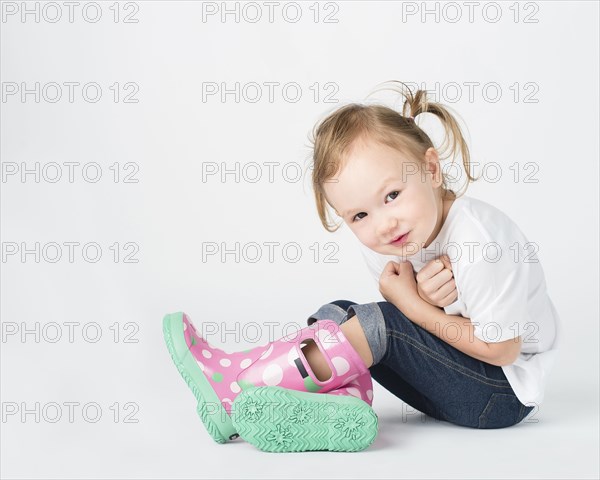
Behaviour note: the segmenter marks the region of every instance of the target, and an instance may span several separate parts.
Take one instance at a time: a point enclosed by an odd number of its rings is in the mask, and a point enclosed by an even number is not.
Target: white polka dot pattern
[[[260,359],[264,359],[268,357],[272,353],[274,346],[273,348],[273,344],[271,344],[268,349],[264,352],[263,353],[260,357]]]
[[[349,387],[345,390],[351,395],[358,398],[361,398],[361,394],[359,390],[357,388]]]
[[[332,362],[335,368],[338,375],[341,376],[348,372],[350,370],[350,366],[347,360],[342,357],[337,356],[331,359]]]
[[[288,363],[293,366],[295,366],[295,359],[299,358],[297,350],[295,346],[291,346],[293,347],[289,349],[287,360],[288,358]]]
[[[326,330],[320,330],[316,332],[316,333],[321,343],[322,347],[326,350],[332,348],[337,342],[337,337],[330,332]]]
[[[253,361],[249,358],[247,358],[241,361],[240,366],[243,370],[244,369],[248,367],[249,367],[252,362]]]
[[[279,384],[283,378],[283,372],[280,366],[276,364],[272,364],[267,366],[263,372],[262,379],[264,383],[268,386],[275,386]]]

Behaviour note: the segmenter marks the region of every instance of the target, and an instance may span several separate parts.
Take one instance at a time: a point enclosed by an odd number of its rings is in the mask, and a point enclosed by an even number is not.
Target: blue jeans
[[[391,303],[383,301],[360,305],[346,300],[337,300],[323,306],[307,319],[308,326],[318,320],[330,319],[340,325],[355,315],[364,331],[372,353],[374,362],[370,369],[372,378],[393,394],[415,409],[435,419],[450,422],[457,425],[481,429],[504,428],[520,423],[534,408],[523,405],[518,399],[500,367],[475,359],[457,349],[408,319],[400,310]]]

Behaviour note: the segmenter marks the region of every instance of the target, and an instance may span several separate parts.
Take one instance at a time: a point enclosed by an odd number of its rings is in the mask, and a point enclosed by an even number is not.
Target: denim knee
[[[390,318],[393,316],[398,316],[399,312],[402,319],[406,318],[408,320],[405,316],[393,303],[386,301],[381,301],[377,303],[383,314],[384,318]]]

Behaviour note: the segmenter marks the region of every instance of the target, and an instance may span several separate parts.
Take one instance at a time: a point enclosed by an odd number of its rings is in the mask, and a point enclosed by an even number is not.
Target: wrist
[[[425,295],[421,293],[420,289],[417,290],[418,295],[421,300],[429,305],[436,307],[440,307],[434,303]]]
[[[392,303],[408,317],[411,319],[415,318],[419,318],[424,309],[434,307],[425,300],[418,295],[401,295],[396,299]]]

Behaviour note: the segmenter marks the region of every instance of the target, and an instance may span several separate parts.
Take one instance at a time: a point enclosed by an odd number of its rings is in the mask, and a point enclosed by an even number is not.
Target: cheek
[[[372,250],[374,250],[376,245],[375,244],[372,240],[368,239],[360,240],[362,241],[360,242],[367,247]]]
[[[360,242],[369,248],[373,248],[375,244],[373,235],[369,233],[367,229],[357,228],[351,228],[352,233],[355,235]]]
[[[405,215],[413,219],[421,220],[425,217],[429,216],[431,212],[431,200],[421,191],[414,187],[402,198],[402,209]]]

